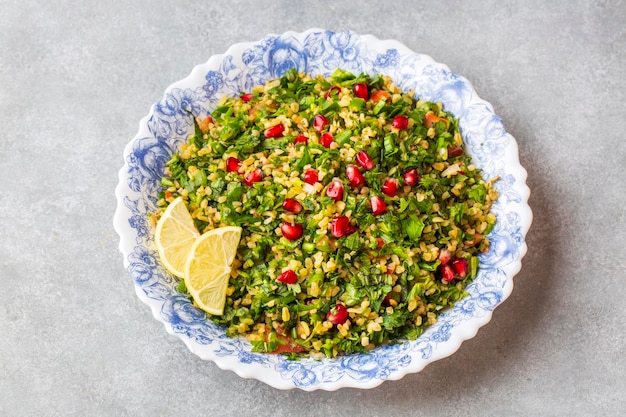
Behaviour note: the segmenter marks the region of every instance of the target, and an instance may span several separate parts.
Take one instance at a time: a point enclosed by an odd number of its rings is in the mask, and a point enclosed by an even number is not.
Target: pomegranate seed
[[[359,151],[356,155],[356,161],[364,170],[368,171],[373,168],[374,168],[374,162],[367,152],[363,151]]]
[[[306,183],[312,185],[318,182],[318,174],[316,170],[314,169],[308,169],[308,170],[304,172],[303,178]]]
[[[402,130],[402,129],[406,129],[408,126],[408,119],[406,116],[398,115],[400,116],[395,116],[392,121],[392,127]]]
[[[276,279],[278,281],[287,284],[294,284],[297,282],[297,278],[298,278],[296,274],[293,270],[287,270],[279,275]]]
[[[352,234],[358,230],[356,226],[349,223],[345,230],[344,235],[345,236],[351,235]]]
[[[345,235],[348,228],[350,224],[348,216],[338,216],[331,221],[331,233],[334,237],[339,238]]]
[[[328,186],[326,193],[327,196],[336,201],[339,201],[343,199],[344,187],[343,183],[337,180],[333,180]]]
[[[325,147],[329,149],[333,141],[333,137],[331,133],[327,132],[325,133],[323,133],[320,138],[320,144]]]
[[[329,124],[328,120],[325,116],[321,114],[317,114],[314,118],[313,126],[316,131],[320,132]]]
[[[404,180],[404,184],[410,186],[414,185],[418,183],[420,178],[418,171],[414,168],[412,168],[407,170],[404,174],[403,178]]]
[[[283,223],[280,228],[283,235],[286,239],[291,240],[297,240],[302,236],[303,232],[303,226],[299,224],[293,223]]]
[[[440,249],[439,253],[438,258],[441,264],[444,265],[448,263],[451,259],[451,252],[448,250],[444,248],[442,249]]]
[[[294,141],[294,143],[308,143],[308,138],[302,133],[300,133],[296,138]]]
[[[343,324],[348,318],[349,314],[347,309],[342,303],[337,303],[327,314],[326,319],[334,325]]]
[[[283,133],[285,129],[284,125],[280,124],[277,124],[277,125],[270,127],[265,130],[264,134],[266,138],[279,138],[283,136]]]
[[[356,83],[353,88],[354,94],[357,97],[362,99],[366,101],[369,99],[369,91],[368,86],[364,83]]]
[[[445,265],[441,265],[440,269],[441,269],[442,280],[446,283],[448,283],[452,281],[455,277],[455,273],[452,267],[448,264],[443,264]]]
[[[341,91],[341,87],[336,85],[335,85],[329,90],[328,91],[326,95],[326,98],[331,98],[334,91],[337,96],[338,96]]]
[[[346,167],[346,176],[349,181],[351,187],[356,187],[360,186],[365,183],[365,179],[358,167],[354,165],[350,165]]]
[[[387,178],[381,187],[381,191],[386,195],[390,197],[394,197],[396,194],[398,185],[396,180],[392,178]]]
[[[357,231],[357,227],[351,224],[349,219],[346,215],[342,215],[335,218],[331,221],[331,233],[334,237],[338,238],[349,235]]]
[[[282,208],[293,213],[298,214],[302,211],[302,204],[298,201],[294,199],[290,198],[288,198],[283,201]]]
[[[461,278],[465,278],[467,275],[468,269],[468,265],[466,259],[462,258],[457,258],[451,261],[451,265],[454,270]]]
[[[372,212],[375,215],[380,215],[385,213],[387,208],[386,204],[382,198],[378,196],[374,195],[375,196],[372,196],[370,200]]]
[[[243,180],[244,184],[250,186],[254,183],[260,181],[263,177],[263,173],[261,169],[257,167],[257,169],[247,175]]]
[[[238,158],[234,157],[229,157],[226,161],[226,168],[227,172],[238,172],[238,171],[241,166],[241,162]]]
[[[250,93],[245,93],[240,96],[240,98],[242,101],[247,103],[248,102],[253,98],[253,95]]]

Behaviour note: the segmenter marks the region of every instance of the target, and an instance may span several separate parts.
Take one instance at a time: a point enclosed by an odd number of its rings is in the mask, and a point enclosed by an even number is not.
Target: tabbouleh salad
[[[284,353],[290,357],[334,357],[344,354],[369,351],[379,345],[415,339],[430,325],[435,323],[440,312],[468,294],[464,288],[477,276],[478,254],[489,251],[488,235],[497,220],[490,208],[497,195],[492,180],[484,180],[466,152],[457,120],[439,104],[415,98],[413,91],[402,92],[388,76],[350,73],[339,69],[329,77],[311,76],[291,70],[284,75],[237,97],[224,97],[208,119],[196,120],[196,131],[168,162],[155,220],[175,198],[182,195],[199,232],[230,224],[244,228],[229,281],[225,310],[222,316],[207,314],[211,320],[226,327],[228,336],[245,335],[256,352]],[[186,292],[182,279],[178,289]]]

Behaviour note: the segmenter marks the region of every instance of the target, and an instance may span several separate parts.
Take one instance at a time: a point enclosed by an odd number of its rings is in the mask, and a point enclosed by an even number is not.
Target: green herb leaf
[[[343,246],[352,251],[358,251],[363,245],[361,241],[360,240],[358,233],[353,233],[346,237],[343,242]]]
[[[402,224],[407,235],[411,240],[416,241],[421,237],[423,231],[425,226],[423,222],[415,215],[411,215],[408,219],[403,221]]]
[[[486,198],[487,191],[485,187],[481,184],[474,184],[468,192],[468,197],[480,203],[484,203]]]

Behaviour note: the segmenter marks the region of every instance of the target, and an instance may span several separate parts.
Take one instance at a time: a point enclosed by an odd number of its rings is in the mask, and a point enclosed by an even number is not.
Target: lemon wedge
[[[195,226],[192,218],[186,206],[182,197],[178,197],[170,204],[159,219],[157,223],[155,234],[155,240],[160,258],[163,264],[168,271],[179,278],[183,278],[185,265],[192,246],[196,241],[200,235]]]
[[[235,258],[242,231],[241,227],[233,226],[224,226],[206,232],[199,237],[193,244],[188,255],[184,271],[184,277],[185,285],[198,307],[211,314],[222,316],[226,299],[226,293],[232,265]]]

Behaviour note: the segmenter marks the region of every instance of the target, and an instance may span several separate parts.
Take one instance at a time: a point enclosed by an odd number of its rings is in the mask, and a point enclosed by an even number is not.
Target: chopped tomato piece
[[[425,116],[424,125],[428,128],[430,128],[437,124],[440,121],[444,121],[446,125],[446,127],[449,127],[449,123],[450,123],[448,119],[440,117],[436,115],[431,111],[425,114]]]
[[[375,103],[377,103],[382,99],[388,100],[391,97],[389,93],[383,90],[378,90],[371,95],[371,100]]]
[[[304,347],[297,344],[291,337],[283,335],[276,333],[276,336],[279,341],[278,347],[274,351],[270,352],[275,354],[288,353],[300,353],[305,351]]]
[[[213,119],[209,116],[203,119],[197,119],[198,126],[200,130],[204,133],[207,133],[209,130],[209,126],[212,122],[213,124]]]

